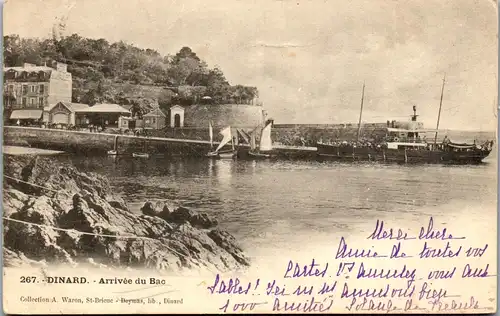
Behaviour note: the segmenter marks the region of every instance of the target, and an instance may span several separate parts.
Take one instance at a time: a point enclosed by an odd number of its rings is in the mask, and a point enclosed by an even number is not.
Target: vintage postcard
[[[7,0],[3,9],[3,304],[6,314],[334,313],[494,313],[497,305],[497,173],[498,9],[494,0],[401,0],[254,0],[182,0]]]

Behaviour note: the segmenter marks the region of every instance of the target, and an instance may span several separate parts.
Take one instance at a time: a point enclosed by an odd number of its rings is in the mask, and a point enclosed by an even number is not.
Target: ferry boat
[[[443,81],[443,88],[441,92],[441,101],[439,111],[437,126],[435,130],[427,130],[422,128],[422,124],[417,122],[416,106],[413,106],[413,114],[407,128],[400,128],[387,125],[386,134],[382,142],[375,143],[361,142],[359,140],[364,94],[364,84],[363,87],[363,95],[361,105],[361,110],[358,128],[358,141],[355,142],[317,143],[317,154],[320,159],[351,161],[376,161],[406,163],[431,163],[454,164],[479,164],[490,154],[494,141],[487,141],[481,144],[452,143],[446,135],[442,142],[437,142],[437,136],[439,128],[439,121],[442,104],[444,85],[444,78]],[[434,139],[429,142],[426,138],[425,133],[434,133]]]

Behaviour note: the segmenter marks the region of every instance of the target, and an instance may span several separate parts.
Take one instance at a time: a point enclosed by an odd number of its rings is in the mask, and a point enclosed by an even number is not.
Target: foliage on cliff
[[[153,49],[142,49],[124,42],[110,43],[104,39],[91,39],[74,34],[70,36],[55,36],[49,39],[35,39],[21,38],[17,35],[4,35],[4,66],[21,66],[24,62],[40,65],[50,65],[56,61],[68,63],[68,70],[73,74],[73,101],[94,104],[98,102],[109,102],[138,105],[142,108],[141,100],[136,100],[136,95],[127,94],[123,86],[134,85],[148,93],[147,98],[165,107],[175,104],[189,105],[197,102],[204,96],[210,96],[215,104],[230,103],[248,104],[258,97],[257,88],[239,85],[230,85],[223,72],[217,67],[211,68],[188,47],[183,47],[174,55],[163,56]]]

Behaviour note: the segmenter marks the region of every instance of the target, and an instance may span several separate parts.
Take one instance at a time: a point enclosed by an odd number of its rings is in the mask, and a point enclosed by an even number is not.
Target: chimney
[[[56,70],[62,72],[67,72],[67,64],[59,62],[57,62],[56,65]]]

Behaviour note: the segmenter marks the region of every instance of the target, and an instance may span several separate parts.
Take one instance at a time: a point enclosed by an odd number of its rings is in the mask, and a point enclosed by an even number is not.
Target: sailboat
[[[254,132],[251,134],[249,155],[258,158],[271,158],[270,152],[272,149],[271,131],[271,127],[272,123],[268,123],[262,130],[259,145],[257,149],[256,142],[256,133]]]
[[[138,158],[149,158],[149,154],[147,153],[146,146],[146,142],[144,139],[144,147],[143,152],[138,153],[134,152],[132,155],[133,157]]]
[[[219,133],[224,137],[215,151],[211,151],[207,153],[206,157],[225,159],[231,159],[236,157],[236,152],[235,148],[234,139],[232,135],[231,127],[229,125]],[[209,125],[209,129],[211,145],[212,150],[213,138],[213,130],[211,122]],[[231,142],[232,149],[228,151],[220,151],[227,143]]]

